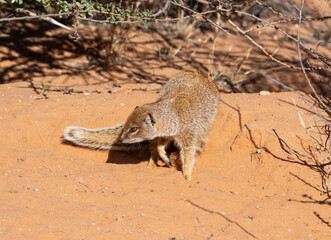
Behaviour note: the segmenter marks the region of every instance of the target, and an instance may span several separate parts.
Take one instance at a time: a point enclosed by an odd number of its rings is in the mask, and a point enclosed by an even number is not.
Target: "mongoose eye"
[[[136,132],[137,131],[137,127],[132,127],[130,130],[130,132]]]

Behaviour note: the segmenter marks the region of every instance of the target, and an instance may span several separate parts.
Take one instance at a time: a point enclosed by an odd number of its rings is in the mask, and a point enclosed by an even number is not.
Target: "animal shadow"
[[[112,150],[109,151],[108,156],[106,163],[121,164],[138,164],[141,162],[146,161],[146,165],[148,160],[149,160],[151,155],[150,151],[147,148],[146,150],[133,152],[118,151]],[[177,170],[181,171],[181,165],[179,157],[178,149],[175,147],[173,143],[171,143],[166,149],[167,154],[171,161],[172,162],[172,166],[176,168]],[[167,166],[163,161],[159,160],[157,164],[161,167],[167,167]]]
[[[123,164],[137,164],[144,161],[148,161],[150,157],[150,152],[148,151],[127,152],[122,151],[109,150],[108,157],[106,163]]]

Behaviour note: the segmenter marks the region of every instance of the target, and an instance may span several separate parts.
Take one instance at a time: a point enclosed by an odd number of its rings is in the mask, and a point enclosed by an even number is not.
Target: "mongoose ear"
[[[152,113],[148,113],[147,117],[146,118],[146,122],[152,125],[153,127],[155,123],[155,119],[152,114]]]
[[[134,110],[135,110],[139,107],[137,105]]]

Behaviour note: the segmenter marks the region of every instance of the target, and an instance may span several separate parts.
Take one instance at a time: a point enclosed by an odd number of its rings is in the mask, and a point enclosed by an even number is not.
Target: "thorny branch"
[[[163,22],[166,21],[180,21],[189,18],[203,19],[214,27],[230,35],[232,34],[217,22],[215,23],[210,16],[213,14],[217,13],[223,16],[227,23],[234,28],[235,32],[239,33],[254,45],[260,49],[267,57],[283,66],[294,69],[303,71],[320,70],[331,67],[331,60],[311,48],[307,47],[295,37],[289,34],[283,29],[275,25],[289,22],[318,21],[323,21],[331,18],[331,16],[327,16],[311,18],[302,18],[302,13],[300,17],[294,16],[289,16],[283,13],[278,12],[266,4],[262,3],[258,0],[253,1],[262,7],[266,8],[274,14],[284,18],[274,22],[270,22],[247,12],[241,11],[239,10],[247,3],[239,5],[234,5],[232,1],[228,2],[224,1],[218,1],[219,5],[215,5],[208,1],[198,1],[209,6],[214,10],[203,12],[198,12],[183,4],[178,3],[176,0],[166,0],[164,6],[155,13],[149,17],[145,17],[135,20],[118,20],[114,21],[107,19],[106,20],[94,19],[93,16],[84,18],[78,15],[80,13],[86,13],[87,11],[79,11],[75,0],[72,2],[73,12],[68,12],[52,14],[44,14],[38,15],[30,11],[20,8],[15,11],[28,14],[28,16],[18,17],[10,17],[0,18],[0,22],[7,21],[33,19],[40,18],[67,29],[70,30],[70,28],[53,19],[52,17],[65,16],[73,16],[73,20],[74,34],[69,36],[76,40],[80,38],[77,28],[78,21],[88,21],[96,23],[105,23],[114,24],[123,23],[132,24],[143,21],[151,21],[156,19]],[[271,27],[280,32],[290,39],[296,42],[298,47],[299,46],[315,55],[324,65],[324,67],[312,67],[294,66],[282,61],[275,57],[264,47],[251,36],[248,33],[256,29],[260,29],[266,27]],[[241,28],[225,14],[234,13],[247,16],[262,23],[262,24],[251,27],[249,29],[245,30]],[[157,19],[162,13],[166,12],[170,5],[177,6],[190,13],[185,16],[177,18],[169,18]],[[99,14],[119,16],[120,15],[112,12],[106,12],[90,9],[89,12],[95,14]],[[300,9],[290,0],[287,1],[300,13]]]
[[[184,5],[178,3],[174,0],[167,0],[164,7],[150,17],[141,18],[141,19],[133,21],[127,20],[120,21],[102,20],[90,18],[84,18],[77,15],[85,11],[78,11],[77,9],[76,0],[72,3],[74,11],[72,12],[53,14],[38,15],[27,10],[21,9],[17,9],[18,12],[24,12],[29,14],[29,16],[21,17],[1,18],[0,22],[4,21],[21,20],[39,18],[49,21],[52,23],[70,30],[68,27],[56,21],[52,17],[67,15],[72,15],[74,16],[73,20],[74,34],[69,36],[77,41],[80,37],[77,28],[77,24],[78,20],[83,21],[88,21],[98,23],[106,23],[115,24],[122,23],[133,24],[145,20],[149,21],[154,19],[159,16],[167,10],[170,4],[180,7],[189,12],[191,14],[180,18],[168,18],[158,20],[160,21],[180,21],[189,18],[202,18],[213,26],[230,35],[230,32],[211,20],[207,15],[214,13],[218,13],[222,14],[230,12],[248,16],[257,20],[264,24],[258,25],[247,30],[242,29],[230,19],[226,20],[235,30],[241,34],[264,53],[269,58],[283,66],[294,69],[301,70],[304,68],[288,64],[278,59],[268,52],[267,49],[253,39],[248,33],[258,28],[268,27],[266,26],[272,27],[278,31],[282,32],[285,36],[299,44],[304,49],[314,54],[329,68],[331,67],[331,61],[314,50],[306,46],[300,41],[299,41],[284,30],[276,26],[276,24],[290,22],[301,21],[323,21],[331,18],[331,16],[327,16],[316,18],[309,18],[305,19],[296,17],[291,17],[276,11],[269,6],[258,1],[256,1],[258,4],[269,9],[273,13],[286,18],[287,19],[281,19],[275,22],[269,22],[252,14],[238,10],[234,8],[230,10],[218,7],[215,7],[208,2],[207,3],[215,9],[213,10],[200,13],[195,11]],[[91,10],[92,13],[100,13],[110,15],[120,15],[110,12],[102,12],[95,10]],[[312,70],[320,70],[324,67],[311,67],[303,69],[307,71]],[[290,3],[295,6],[293,2]],[[298,11],[299,8],[295,7]]]
[[[190,8],[176,2],[177,1],[172,1],[172,4],[180,7],[190,12],[191,13],[192,13],[196,16],[201,17],[206,21],[212,24],[214,27],[218,28],[229,35],[231,35],[228,31],[223,28],[218,24],[214,23],[213,21],[201,14],[191,9]]]
[[[264,20],[260,20],[258,21],[267,22],[264,24],[262,24],[254,26],[247,30],[246,29],[246,33],[250,32],[254,30],[259,29],[270,26],[274,27],[277,30],[278,27],[272,25],[275,25],[285,23],[294,22],[298,22],[298,18],[290,18],[288,19],[281,19],[270,23]],[[324,17],[319,17],[305,18],[307,19],[302,18],[301,20],[302,22],[315,21],[323,21],[331,18],[331,16],[322,16]]]
[[[312,111],[314,111],[315,114],[322,119],[322,120],[326,125],[327,126],[331,129],[331,124],[324,116],[320,114],[312,104],[308,102],[305,98],[292,88],[288,86],[287,86],[283,83],[275,79],[263,72],[261,72],[262,75],[275,83],[288,90],[292,92],[300,98],[305,104],[309,106]]]
[[[323,121],[327,130],[326,130],[330,135],[330,131],[327,129],[331,129],[331,123],[308,101],[300,94],[292,88],[287,86],[283,83],[262,72],[261,73],[262,75],[268,79],[288,90],[289,90],[299,97],[305,104],[309,106],[309,107],[315,114],[317,116]],[[331,156],[330,147],[325,151],[327,151],[328,157],[323,156],[323,155],[320,150],[319,153],[322,157],[327,163],[322,165],[327,166],[328,164],[328,170],[324,172],[323,178],[324,187],[322,191],[321,190],[321,195],[328,191],[328,180],[330,175],[331,169]],[[325,140],[325,144],[327,144],[327,141],[331,142],[330,140],[330,136],[327,136],[327,139]],[[310,126],[312,130],[313,128],[310,122],[306,119]]]
[[[234,9],[229,10],[218,7],[213,6],[211,3],[207,3],[214,8],[215,12],[219,13],[224,15],[225,12],[231,12],[240,14],[248,16],[257,20],[265,24],[261,26],[256,26],[255,28],[261,28],[266,26],[270,26],[286,35],[290,39],[299,43],[302,48],[309,51],[315,55],[329,68],[331,67],[331,61],[317,52],[310,48],[305,46],[302,42],[298,42],[298,40],[279,27],[275,26],[276,23],[285,22],[289,22],[298,21],[298,17],[293,17],[289,19],[282,19],[275,23],[269,22],[254,15]],[[227,19],[227,22],[247,39],[254,45],[260,49],[265,55],[274,61],[284,66],[289,68],[298,70],[302,70],[302,68],[296,66],[290,65],[276,58],[271,54],[267,50],[267,49],[260,44],[255,41],[247,32],[254,30],[254,27],[246,31],[242,29],[230,19]],[[205,16],[198,13],[187,7],[182,4],[180,4],[173,0],[172,4],[180,7],[194,14],[194,17],[202,17],[206,21],[210,23],[215,27],[221,30],[230,35],[231,33],[211,20]],[[325,17],[316,18],[304,19],[304,21],[311,21],[316,20],[321,21],[326,20],[331,18],[331,16],[323,16]],[[308,71],[311,70],[321,70],[325,68],[321,67],[311,67],[304,69]],[[274,14],[276,11],[266,5],[262,4],[258,1],[255,1],[266,8],[267,6]],[[279,15],[289,17],[286,15],[280,13],[276,15]]]
[[[286,31],[274,25],[274,24],[260,18],[254,15],[245,12],[235,11],[237,12],[251,17],[256,19],[257,20],[266,23],[265,26],[269,26],[272,27],[278,31],[282,32],[285,35],[290,39],[296,42],[302,47],[307,50],[308,50],[314,54],[321,58],[320,60],[329,67],[331,67],[331,63],[330,60],[324,57],[317,52],[312,49],[307,47],[300,41],[286,32]],[[331,16],[326,16],[322,18],[313,18],[317,20],[323,19],[323,20],[331,18]],[[247,31],[243,31],[243,34],[247,34],[247,33],[252,30],[250,29]],[[302,18],[301,18],[298,20],[295,21],[300,21],[300,23],[302,22]],[[310,68],[305,68],[305,70],[313,70]],[[320,70],[323,68],[319,67],[318,68],[314,68]],[[291,68],[295,68],[299,69],[297,67],[293,67]],[[305,19],[306,22],[309,19]]]
[[[302,15],[305,2],[306,1],[302,0],[301,7],[299,10],[299,20],[298,25],[297,44],[297,49],[299,57],[299,61],[301,66],[302,72],[303,72],[306,79],[315,96],[318,100],[321,105],[323,105],[324,109],[326,109],[326,111],[330,110],[322,101],[312,85],[310,80],[303,65],[301,52],[300,45],[301,40],[300,39],[300,30],[302,19]],[[331,166],[329,166],[329,168],[325,178],[324,188],[321,194],[325,194],[324,193],[328,188],[328,181],[327,181],[329,177],[331,169]],[[329,129],[331,126],[330,122],[325,122]],[[328,159],[323,156],[321,156],[325,159]],[[331,164],[331,159],[329,159],[329,160]],[[330,156],[330,151],[329,154]]]
[[[281,16],[286,18],[273,22],[269,22],[254,15],[238,10],[244,5],[232,5],[222,1],[218,1],[222,4],[232,9],[226,9],[221,6],[216,7],[209,2],[203,0],[203,3],[207,4],[215,10],[200,13],[182,4],[177,3],[175,0],[167,0],[164,7],[150,17],[147,17],[132,21],[128,20],[116,21],[95,19],[92,17],[85,18],[78,16],[78,13],[83,13],[88,11],[78,11],[75,1],[73,1],[73,12],[69,12],[53,14],[38,15],[27,10],[21,9],[20,12],[24,12],[29,14],[29,16],[0,18],[0,22],[7,21],[33,19],[40,18],[51,22],[67,29],[71,29],[51,18],[51,17],[64,16],[74,16],[73,20],[74,34],[70,37],[74,39],[79,39],[79,34],[77,28],[77,21],[88,21],[96,23],[105,23],[114,24],[123,23],[132,24],[143,21],[150,21],[155,19],[167,10],[170,4],[181,7],[182,8],[190,13],[189,15],[179,18],[171,18],[157,19],[160,21],[181,21],[188,18],[202,18],[213,26],[230,35],[230,32],[210,19],[209,14],[218,13],[225,17],[227,21],[237,32],[241,34],[249,41],[263,52],[269,58],[283,66],[294,69],[302,70],[302,67],[299,67],[288,64],[276,58],[266,50],[267,49],[253,39],[248,33],[258,28],[262,28],[268,26],[273,28],[281,32],[290,39],[298,43],[304,49],[317,56],[324,64],[326,68],[331,68],[331,61],[314,50],[306,46],[300,41],[299,41],[294,37],[287,33],[282,29],[276,26],[275,24],[299,21],[298,17],[289,16],[282,13],[278,12],[271,7],[256,0],[255,2],[261,6],[267,8],[274,14]],[[257,20],[264,24],[253,27],[245,31],[232,21],[233,20],[227,18],[224,14],[230,12],[248,16]],[[331,16],[323,16],[325,17],[309,18],[306,19],[300,18],[300,21],[324,21],[331,18]],[[116,15],[120,15],[115,13],[98,11],[93,9],[92,8],[91,13],[97,14]],[[303,69],[307,71],[312,70],[320,70],[324,67],[311,67]],[[291,1],[287,1],[299,12],[300,9]]]
[[[151,16],[154,18],[155,18],[162,14],[163,13],[167,10],[171,1],[172,0],[167,0],[167,1],[164,7],[161,9],[156,13]]]
[[[51,14],[41,14],[39,15],[32,12],[28,10],[21,8],[17,8],[16,11],[19,12],[28,13],[29,15],[30,16],[14,17],[10,17],[0,18],[0,22],[13,21],[17,21],[33,19],[44,19],[50,17],[58,17],[62,16],[69,15],[72,13],[70,12],[57,13]]]
[[[324,104],[323,103],[317,94],[311,83],[311,82],[307,74],[304,66],[302,60],[302,56],[300,46],[301,41],[300,36],[301,38],[300,34],[302,18],[302,12],[304,5],[304,0],[302,0],[302,4],[300,9],[299,10],[299,19],[298,26],[297,43],[297,51],[299,56],[299,60],[302,71],[303,72],[306,79],[309,84],[309,85],[312,90],[314,94],[322,104]],[[325,107],[327,108],[326,105]]]
[[[78,18],[77,13],[77,5],[75,0],[73,0],[72,6],[74,11],[73,16],[74,16],[74,20],[72,21],[74,21],[73,25],[74,29],[74,35],[69,35],[69,37],[75,40],[79,40],[80,38],[80,36],[78,32],[77,25]]]

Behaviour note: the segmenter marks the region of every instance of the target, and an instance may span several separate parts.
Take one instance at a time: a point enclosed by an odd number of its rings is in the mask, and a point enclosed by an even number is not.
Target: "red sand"
[[[110,153],[76,147],[62,143],[61,136],[66,126],[74,125],[92,128],[105,127],[124,122],[129,113],[138,105],[156,100],[158,86],[143,86],[147,91],[136,91],[141,85],[128,84],[116,93],[107,93],[105,85],[98,86],[99,95],[95,90],[81,94],[64,95],[60,92],[47,92],[48,99],[44,99],[30,88],[27,82],[0,85],[0,134],[2,139],[0,157],[0,223],[0,239],[285,239],[330,239],[330,201],[326,195],[322,195],[321,175],[306,165],[293,154],[285,153],[275,133],[291,148],[309,156],[304,148],[310,144],[309,139],[299,121],[296,109],[293,105],[293,98],[308,117],[307,107],[291,93],[271,93],[268,97],[257,94],[220,94],[220,103],[217,119],[210,133],[208,145],[197,159],[192,181],[185,181],[181,173],[174,168],[160,167],[152,170],[146,168],[147,160],[143,154]],[[306,157],[302,157],[309,164],[315,164]]]

